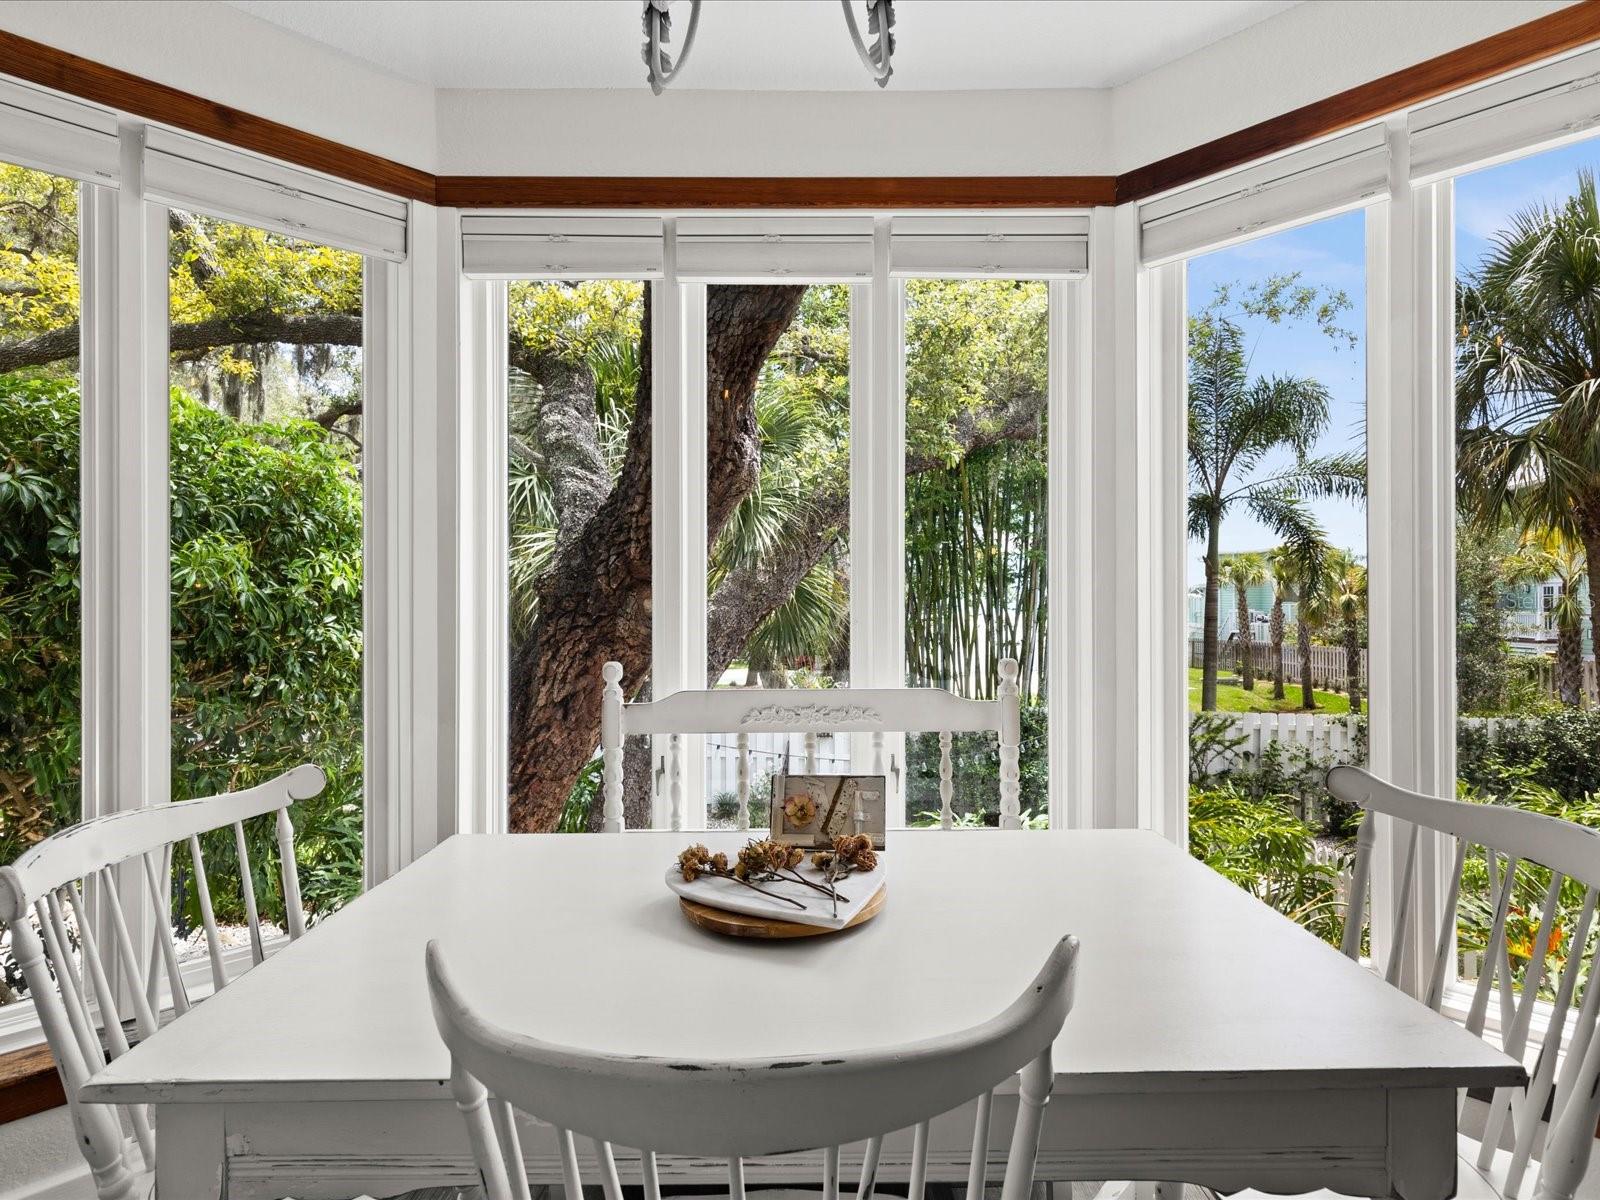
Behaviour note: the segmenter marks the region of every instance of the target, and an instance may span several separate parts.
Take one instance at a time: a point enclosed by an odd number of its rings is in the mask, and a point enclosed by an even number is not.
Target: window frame
[[[873,216],[872,277],[844,281],[851,289],[851,590],[851,680],[856,687],[901,686],[904,676],[904,468],[904,286],[889,265],[893,213]],[[705,419],[705,283],[677,278],[677,213],[663,216],[663,270],[652,305],[653,619],[652,680],[657,695],[703,687],[706,648]],[[1067,501],[1084,494],[1088,447],[1072,440],[1088,427],[1088,278],[1067,278],[1046,259],[1036,276],[1048,280],[1050,309],[1048,325],[1051,499],[1048,558],[1053,612],[1086,585],[1073,581],[1068,564],[1087,534],[1089,511]],[[466,529],[504,529],[504,349],[489,350],[494,339],[505,340],[504,279],[551,275],[499,270],[476,259],[473,277],[460,280],[469,297],[497,288],[498,301],[465,303],[474,314],[462,339],[463,408],[470,412],[472,446],[463,457],[478,467],[463,485]],[[486,833],[505,829],[505,567],[503,546],[463,575],[464,607],[495,631],[491,654],[461,657],[463,712],[496,713],[497,723],[478,721],[468,743],[489,766],[474,779],[475,794],[495,798],[463,810],[463,829]],[[1074,804],[1058,797],[1087,784],[1088,770],[1070,768],[1090,739],[1068,728],[1088,715],[1071,697],[1087,695],[1088,668],[1067,651],[1067,638],[1052,636],[1047,656],[1052,702],[1049,757],[1051,767],[1050,820],[1055,827],[1073,824]],[[702,738],[681,738],[686,829],[704,828],[706,811]],[[904,782],[904,739],[888,734],[884,751],[892,757],[891,778]],[[832,281],[809,274],[802,246],[782,277],[785,282]],[[670,826],[667,798],[654,796],[652,827]],[[891,804],[891,824],[904,824],[903,786]],[[469,224],[491,213],[463,209],[457,220]],[[1036,278],[1024,269],[1007,269],[994,277]],[[1067,618],[1083,624],[1087,606],[1080,605]],[[571,275],[584,277],[583,263],[574,254]],[[1062,210],[1081,221],[1084,210]]]

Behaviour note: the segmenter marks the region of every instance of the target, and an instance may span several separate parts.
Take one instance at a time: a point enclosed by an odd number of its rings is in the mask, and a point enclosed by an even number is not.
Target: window
[[[1357,210],[1194,258],[1187,261],[1188,557],[1187,592],[1191,849],[1197,856],[1331,941],[1342,931],[1338,870],[1352,852],[1350,817],[1322,788],[1322,775],[1332,763],[1366,761],[1367,644],[1365,286],[1365,215]]]
[[[631,699],[648,699],[652,641],[651,344],[648,335],[651,285],[629,279],[568,282],[515,281],[508,285],[507,493],[509,659],[508,828],[522,832],[598,830],[601,817],[601,762],[596,751],[601,691],[601,665],[612,660],[622,663],[624,692]],[[624,806],[629,827],[649,827],[651,786],[649,739],[631,739],[625,755]]]
[[[1042,827],[1048,819],[1048,506],[1049,284],[1036,279],[909,279],[905,285],[905,682],[914,687],[941,687],[978,700],[997,696],[1002,659],[1016,660],[1022,709],[1021,802],[1025,823]],[[994,734],[959,734],[952,739],[953,811],[962,823],[999,823],[999,762]],[[922,731],[906,738],[907,814],[912,823],[938,822],[940,814],[940,734]]]
[[[707,520],[712,534],[707,583],[707,687],[846,688],[850,678],[850,287],[840,284],[782,286],[714,284],[707,286]],[[850,771],[849,739],[843,735],[759,733],[748,735],[750,824],[764,828],[773,775],[781,770],[839,775]],[[740,742],[730,731],[706,736],[705,792],[709,827],[732,827],[736,821]],[[716,436],[716,429],[744,429],[753,417],[755,435]],[[753,378],[747,366],[752,355],[760,355]]]
[[[68,179],[0,163],[0,697],[0,863],[9,862],[34,843],[79,819],[81,780],[80,524],[79,299],[79,184]],[[0,1006],[17,998],[24,989],[20,974],[0,935]]]
[[[172,792],[178,800],[248,787],[307,760],[320,764],[329,776],[323,795],[296,806],[302,897],[313,915],[334,909],[360,892],[363,866],[362,549],[362,336],[363,259],[358,255],[202,215],[173,209],[169,214],[172,723]],[[227,831],[207,858],[217,903],[237,903],[238,889],[224,873],[238,868]],[[185,854],[174,862],[175,915],[180,936],[200,919]],[[274,870],[276,850],[269,820],[249,832],[258,870]],[[218,911],[219,921],[239,920],[241,914]]]
[[[1591,616],[1600,586],[1590,568],[1600,550],[1600,528],[1589,516],[1600,496],[1592,449],[1596,419],[1588,388],[1600,361],[1600,348],[1590,335],[1597,310],[1589,289],[1595,270],[1586,249],[1600,233],[1600,205],[1594,188],[1600,145],[1590,139],[1460,176],[1453,181],[1456,308],[1456,754],[1459,795],[1476,801],[1511,804],[1590,825],[1600,823],[1592,799],[1600,789],[1600,717]],[[1478,977],[1491,917],[1489,867],[1479,851],[1468,860],[1457,924],[1460,976]],[[1518,872],[1509,929],[1513,977],[1521,979],[1550,875],[1542,869]],[[1570,883],[1561,898],[1561,926],[1572,929],[1583,897]],[[1552,947],[1548,991],[1566,949]]]

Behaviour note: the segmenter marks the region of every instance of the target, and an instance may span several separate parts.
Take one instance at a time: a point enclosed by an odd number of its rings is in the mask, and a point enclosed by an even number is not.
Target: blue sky
[[[1191,259],[1188,265],[1188,303],[1191,314],[1205,306],[1220,283],[1247,283],[1278,273],[1300,272],[1302,282],[1327,290],[1344,291],[1350,302],[1339,323],[1359,336],[1356,348],[1334,342],[1310,325],[1273,325],[1263,320],[1244,322],[1249,339],[1252,375],[1305,375],[1321,381],[1332,395],[1330,427],[1318,447],[1319,454],[1361,448],[1366,402],[1364,333],[1366,302],[1364,256],[1365,214],[1358,210]],[[1457,178],[1455,192],[1457,272],[1477,262],[1509,215],[1541,202],[1555,202],[1572,191],[1579,168],[1600,169],[1600,140],[1590,139]],[[1313,506],[1332,543],[1364,556],[1367,542],[1365,505],[1319,500]],[[1221,541],[1223,552],[1267,549],[1277,540],[1237,506],[1224,522]],[[1203,583],[1202,544],[1189,545],[1187,577],[1190,587]],[[1285,455],[1262,464],[1265,472],[1286,465],[1290,459]]]

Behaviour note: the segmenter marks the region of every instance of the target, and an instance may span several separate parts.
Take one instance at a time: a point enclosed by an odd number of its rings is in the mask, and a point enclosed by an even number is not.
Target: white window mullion
[[[1441,796],[1453,794],[1454,696],[1453,661],[1454,419],[1450,321],[1453,289],[1449,193],[1409,186],[1406,135],[1400,122],[1390,125],[1391,174],[1390,199],[1369,209],[1367,225],[1368,324],[1369,614],[1371,653],[1369,757],[1373,773],[1407,788]],[[1402,959],[1401,986],[1415,994],[1428,975],[1436,939],[1449,852],[1434,837],[1419,842],[1410,937]],[[1372,943],[1375,962],[1388,958],[1411,826],[1383,819],[1372,882]]]
[[[1087,560],[1092,542],[1092,461],[1089,438],[1090,363],[1087,280],[1055,280],[1049,284],[1048,511],[1047,534],[1049,621],[1047,649],[1049,821],[1052,828],[1071,828],[1091,790],[1092,703],[1091,676],[1084,648],[1093,644],[1088,575],[1074,566]]]
[[[680,286],[676,268],[676,222],[666,221],[663,279],[651,284],[652,394],[652,695],[656,700],[676,691],[706,687],[705,402],[704,286]],[[702,737],[680,736],[679,751],[685,828],[704,828]],[[659,736],[652,752],[652,827],[671,827],[671,798],[667,776],[657,769],[669,762],[667,739]]]
[[[852,289],[851,366],[851,597],[851,684],[855,687],[899,687],[905,683],[904,552],[905,491],[904,284],[889,275],[889,222],[879,219],[873,230],[873,274],[871,284]],[[905,822],[905,735],[897,730],[884,737],[885,768],[889,775],[888,820],[892,827]],[[870,738],[853,742],[852,764],[857,769],[871,771]]]
[[[1140,827],[1154,830],[1187,848],[1187,707],[1185,595],[1186,518],[1186,346],[1186,267],[1182,260],[1138,271],[1139,360],[1137,431],[1141,477],[1136,484],[1139,582],[1136,592],[1139,726],[1147,738],[1139,753]]]

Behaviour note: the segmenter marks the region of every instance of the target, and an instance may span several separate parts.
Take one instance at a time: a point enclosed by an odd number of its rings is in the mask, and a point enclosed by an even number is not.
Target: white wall
[[[170,86],[431,172],[436,142],[433,93],[427,85],[405,80],[213,0],[5,0],[0,3],[0,28]]]
[[[1494,3],[1463,3],[1459,0],[1310,0],[1116,88],[1113,105],[1114,172],[1124,172],[1428,59],[1567,6],[1563,0],[1498,0]]]
[[[731,92],[670,89],[658,98],[643,86],[630,90],[556,91],[442,91],[437,95],[441,174],[632,175],[776,175],[1109,174],[1112,168],[1110,92],[1087,90],[968,92]]]

